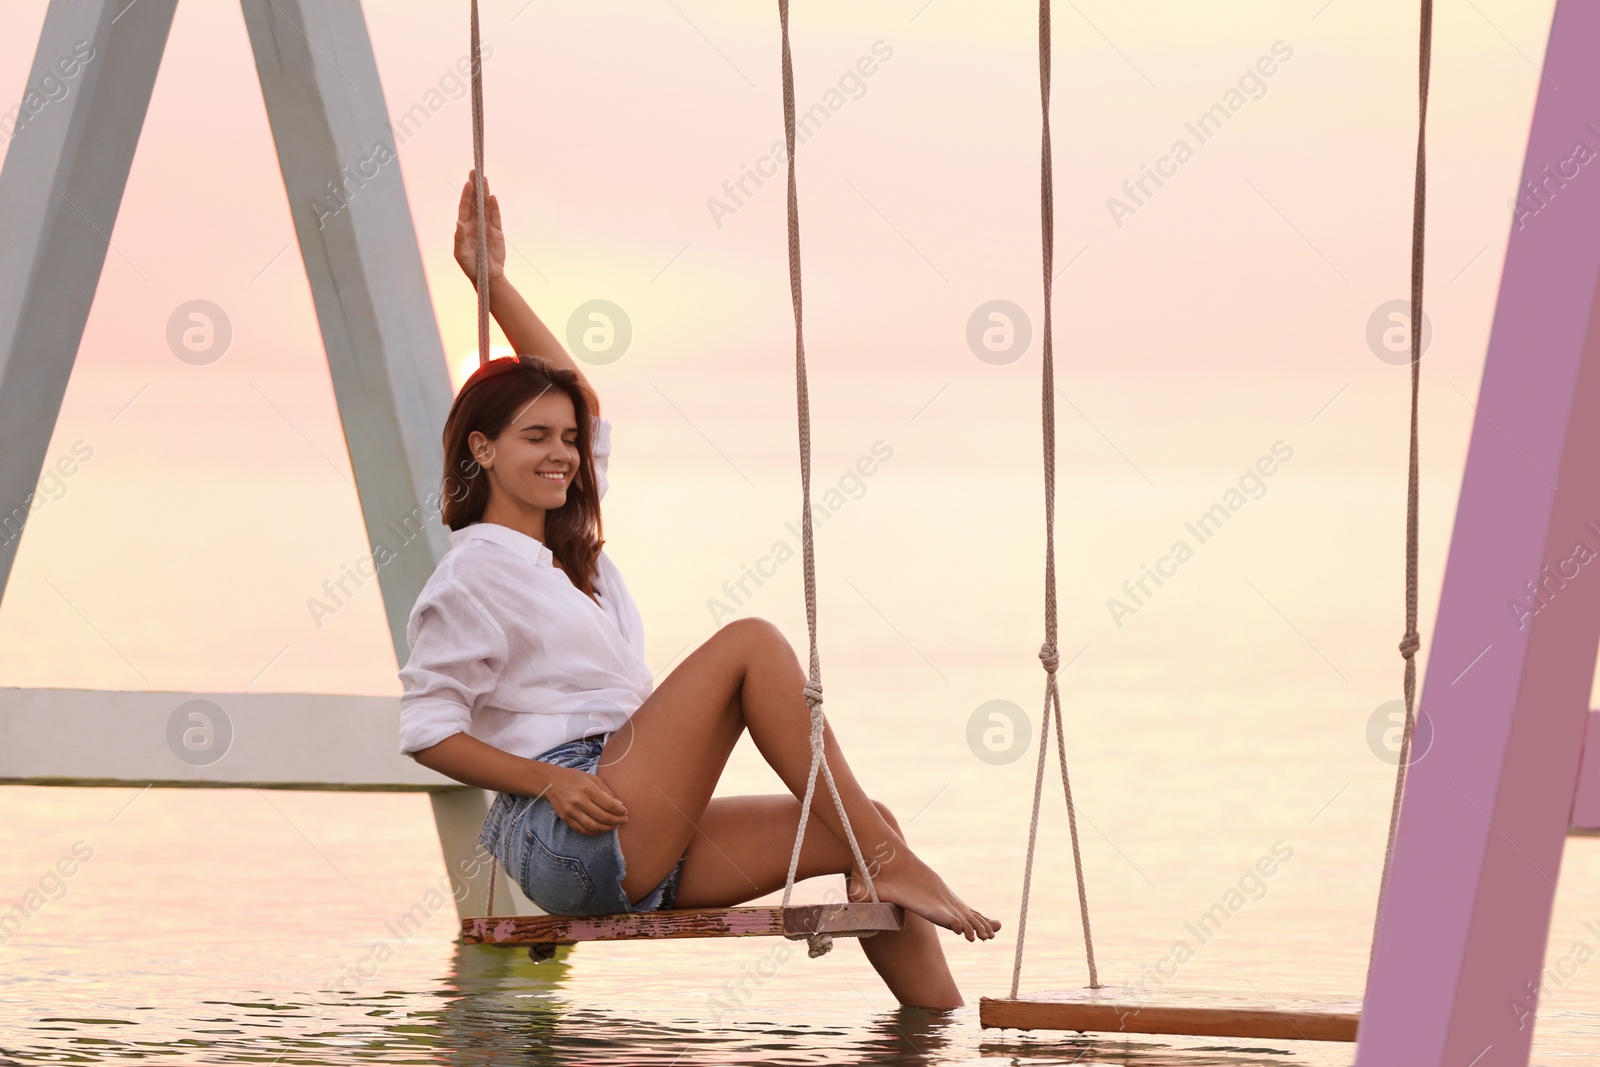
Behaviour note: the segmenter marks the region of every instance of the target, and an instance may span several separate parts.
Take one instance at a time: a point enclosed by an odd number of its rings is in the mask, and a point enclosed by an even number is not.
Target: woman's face
[[[574,406],[566,391],[550,388],[520,408],[498,437],[491,441],[480,431],[470,433],[468,443],[473,455],[490,479],[491,497],[504,494],[525,507],[552,510],[565,504],[568,490],[579,468],[578,433]]]

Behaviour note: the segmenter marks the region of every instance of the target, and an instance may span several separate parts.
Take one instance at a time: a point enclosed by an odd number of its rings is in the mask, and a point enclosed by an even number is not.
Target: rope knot
[[[1039,655],[1045,670],[1053,675],[1059,666],[1059,660],[1056,647],[1047,641],[1041,647]]]
[[[1420,646],[1420,636],[1414,631],[1410,631],[1404,637],[1398,646],[1403,657],[1408,660],[1412,658]]]
[[[817,958],[831,951],[833,940],[829,933],[817,933],[808,938],[808,958]]]
[[[804,687],[803,693],[809,708],[814,709],[823,703],[823,692],[821,683],[817,681],[808,681]]]

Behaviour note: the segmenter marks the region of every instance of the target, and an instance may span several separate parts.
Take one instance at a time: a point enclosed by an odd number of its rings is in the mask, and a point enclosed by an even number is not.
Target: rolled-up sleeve
[[[409,659],[399,673],[404,689],[400,717],[400,753],[408,755],[430,747],[456,733],[469,731],[473,711],[494,690],[497,678],[507,661],[508,643],[504,630],[476,596],[455,580],[448,579],[426,588],[414,608],[408,623]]]

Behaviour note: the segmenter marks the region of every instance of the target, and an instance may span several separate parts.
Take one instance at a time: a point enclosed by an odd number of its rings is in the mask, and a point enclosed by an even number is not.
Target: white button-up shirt
[[[602,549],[597,559],[596,601],[580,592],[554,563],[551,551],[539,540],[500,524],[479,522],[448,533],[452,544],[417,598],[408,622],[409,659],[398,674],[404,686],[400,719],[400,752],[411,755],[461,731],[510,753],[531,759],[564,742],[619,729],[653,691],[653,677],[644,658],[642,619],[618,569]],[[591,424],[598,494],[606,495],[611,423],[597,418]]]

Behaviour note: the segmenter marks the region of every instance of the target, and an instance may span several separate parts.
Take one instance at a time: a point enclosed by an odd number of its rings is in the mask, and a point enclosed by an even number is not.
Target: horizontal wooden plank
[[[247,787],[323,790],[381,790],[430,791],[465,787],[399,753],[399,696],[109,691],[58,689],[0,688],[0,783],[80,786]]]
[[[904,913],[900,905],[883,902],[849,902],[832,904],[791,906],[779,909],[782,914],[785,936],[805,936],[819,932],[849,936],[855,933],[902,929]]]
[[[584,941],[763,936],[803,937],[818,931],[838,936],[858,936],[863,933],[902,929],[904,912],[898,904],[869,902],[782,907],[772,906],[663,910],[592,916],[531,915],[476,917],[462,921],[462,942],[499,945],[570,944]]]
[[[1083,1032],[1136,1033],[1310,1041],[1355,1042],[1360,1019],[1358,1002],[1273,995],[1262,997],[1177,990],[1148,993],[1125,987],[1032,994],[1014,999],[980,997],[979,1025],[990,1028],[1071,1030]]]

